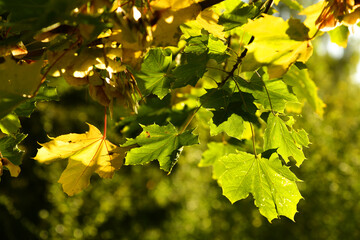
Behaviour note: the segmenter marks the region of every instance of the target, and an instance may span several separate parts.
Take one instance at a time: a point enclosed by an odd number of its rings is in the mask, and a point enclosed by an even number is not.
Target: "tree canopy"
[[[160,168],[169,175],[174,170],[184,149],[202,149],[200,167],[212,166],[212,176],[221,188],[223,195],[233,203],[251,196],[260,213],[270,222],[281,216],[294,220],[299,201],[303,198],[298,188],[299,179],[292,170],[299,168],[306,159],[304,149],[309,147],[310,141],[306,129],[298,128],[296,122],[306,106],[310,107],[319,117],[323,118],[325,105],[318,95],[318,89],[310,75],[306,64],[313,53],[313,41],[326,32],[338,46],[346,47],[348,37],[360,17],[360,4],[356,1],[321,1],[305,8],[295,0],[240,2],[236,0],[162,0],[148,1],[96,0],[92,1],[52,0],[35,0],[30,3],[18,0],[0,1],[0,138],[0,173],[7,169],[12,177],[18,177],[20,173],[22,150],[17,147],[27,138],[19,119],[29,118],[40,102],[55,101],[74,109],[73,116],[57,116],[64,121],[74,117],[90,129],[84,133],[61,132],[47,140],[38,139],[41,146],[34,158],[37,162],[47,164],[68,158],[68,162],[58,181],[66,194],[71,196],[79,193],[87,188],[94,173],[103,178],[110,178],[124,165],[144,165],[156,160]],[[60,92],[70,87],[77,89],[87,89],[87,108],[105,109],[96,113],[104,118],[101,123],[86,119],[76,112],[77,98],[67,98]],[[285,9],[294,13],[292,17],[285,19],[278,15],[276,9]]]

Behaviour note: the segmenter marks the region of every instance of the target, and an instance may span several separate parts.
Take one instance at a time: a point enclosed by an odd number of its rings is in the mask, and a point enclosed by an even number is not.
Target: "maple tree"
[[[306,130],[294,128],[295,119],[300,115],[304,104],[309,104],[319,116],[323,115],[325,105],[318,96],[316,87],[305,68],[313,50],[311,41],[323,32],[331,29],[330,36],[333,41],[344,47],[352,27],[359,19],[359,2],[326,0],[304,9],[297,1],[280,1],[306,17],[304,22],[294,18],[286,20],[273,15],[273,6],[281,2],[271,0],[246,3],[233,0],[197,0],[113,1],[102,0],[88,1],[48,1],[36,0],[37,5],[29,6],[21,0],[0,2],[1,25],[0,64],[0,142],[1,172],[6,168],[14,178],[20,173],[21,151],[17,147],[26,136],[21,133],[20,117],[29,117],[36,107],[36,102],[59,100],[56,88],[59,81],[63,80],[73,87],[86,86],[92,99],[105,107],[104,128],[103,134],[90,123],[88,133],[62,135],[42,144],[34,159],[42,164],[68,158],[68,165],[59,179],[65,193],[73,195],[88,187],[92,173],[108,179],[123,165],[142,165],[157,159],[161,168],[169,174],[175,166],[184,147],[198,144],[198,134],[205,132],[214,138],[208,144],[199,166],[213,166],[213,175],[223,190],[223,194],[233,203],[252,195],[259,210],[270,222],[281,215],[293,219],[301,196],[296,184],[299,180],[289,167],[300,167],[305,159],[303,148],[310,144]],[[106,139],[107,113],[121,129],[122,141],[113,144]]]

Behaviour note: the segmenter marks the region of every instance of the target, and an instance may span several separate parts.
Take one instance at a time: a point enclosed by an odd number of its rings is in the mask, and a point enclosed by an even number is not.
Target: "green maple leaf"
[[[172,54],[169,49],[164,49],[156,48],[150,50],[145,57],[143,62],[141,66],[141,70],[136,76],[138,85],[140,89],[144,95],[155,94],[161,99],[166,96],[169,92],[170,85],[173,81],[173,79],[170,75],[171,70],[173,67]]]
[[[295,95],[290,93],[285,83],[280,79],[269,79],[267,74],[264,74],[260,77],[255,73],[249,81],[247,81],[239,77],[234,78],[239,84],[240,89],[244,92],[250,93],[255,97],[255,101],[263,105],[265,109],[271,109],[275,111],[282,112],[284,111],[287,102],[293,102],[297,103],[298,101]],[[263,73],[261,70],[260,73]]]
[[[267,127],[265,131],[264,138],[264,150],[277,149],[277,153],[283,157],[286,162],[290,162],[289,157],[294,157],[297,166],[300,166],[305,159],[302,149],[303,146],[308,146],[309,142],[306,132],[302,130],[303,131],[298,132],[294,131],[289,132],[288,127],[285,123],[280,117],[270,114],[267,121]]]
[[[143,126],[143,132],[134,139],[129,139],[123,146],[137,145],[140,147],[131,149],[127,154],[125,165],[135,165],[144,164],[157,159],[159,162],[160,168],[170,173],[177,161],[183,146],[193,145],[198,143],[197,136],[188,131],[180,134],[175,127],[170,123],[165,126],[159,126],[155,124],[148,126]]]
[[[269,15],[264,15],[264,17],[251,21],[244,26],[244,31],[253,35],[255,40],[247,47],[248,51],[242,66],[242,71],[253,71],[262,66],[268,66],[269,78],[279,78],[288,70],[291,65],[297,61],[306,62],[312,54],[312,46],[308,34],[309,29],[302,23],[299,20],[291,19],[285,22],[282,18]]]
[[[284,76],[283,80],[286,84],[292,86],[294,92],[298,98],[302,100],[302,99],[306,100],[315,111],[317,113],[321,116],[323,115],[325,105],[318,95],[316,85],[310,77],[307,69],[301,69],[294,64]]]
[[[270,222],[274,219],[282,215],[294,220],[294,216],[297,211],[297,204],[302,197],[295,182],[300,180],[290,171],[288,167],[282,165],[281,161],[276,153],[271,155],[270,159],[261,158],[244,152],[239,152],[235,154],[230,154],[221,158],[219,161],[222,162],[226,169],[219,179],[219,182],[223,190],[223,194],[233,203],[239,200],[247,198],[251,193],[255,200],[255,204],[259,209],[260,213],[266,217]]]

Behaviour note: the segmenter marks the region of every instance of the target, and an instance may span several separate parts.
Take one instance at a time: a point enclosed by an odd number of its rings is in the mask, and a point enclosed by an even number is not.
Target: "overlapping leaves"
[[[242,67],[242,71],[253,71],[262,66],[267,66],[270,79],[281,77],[295,61],[306,62],[312,54],[312,46],[308,36],[309,29],[302,23],[299,20],[291,19],[285,22],[282,18],[269,15],[265,15],[261,18],[259,18],[244,25],[244,30],[254,36],[255,40],[248,47],[248,52],[245,58]]]
[[[90,95],[102,105],[112,107],[113,98],[121,100],[127,98],[131,104],[138,107],[136,100],[141,98],[143,106],[133,109],[135,114],[121,120],[120,126],[135,126],[131,137],[120,147],[111,143],[91,124],[88,133],[61,135],[42,145],[35,159],[46,164],[60,159],[69,159],[68,164],[59,181],[68,195],[74,195],[89,186],[91,174],[95,173],[104,178],[110,178],[121,166],[126,153],[126,165],[141,165],[157,160],[161,169],[170,173],[177,161],[184,146],[198,144],[197,136],[185,129],[202,106],[211,118],[208,129],[211,136],[222,134],[223,143],[209,142],[199,166],[213,166],[213,176],[223,188],[224,195],[234,202],[252,195],[261,213],[270,220],[283,215],[293,220],[297,203],[302,198],[296,186],[297,177],[283,163],[301,165],[305,158],[302,149],[310,144],[305,130],[296,131],[293,127],[294,118],[287,116],[287,105],[307,101],[319,115],[323,114],[324,103],[318,97],[316,88],[306,69],[301,68],[299,62],[305,63],[313,52],[310,37],[317,31],[316,27],[291,18],[285,22],[282,18],[269,15],[271,1],[250,3],[228,0],[214,8],[210,8],[217,0],[208,5],[208,1],[185,0],[157,0],[143,3],[138,10],[139,2],[114,1],[98,8],[93,0],[83,8],[72,9],[76,6],[68,1],[57,10],[57,2],[42,3],[47,9],[43,17],[38,16],[39,10],[34,8],[17,10],[13,7],[21,2],[0,4],[0,8],[12,12],[12,20],[3,24],[13,24],[16,34],[10,32],[14,40],[8,38],[2,46],[26,39],[41,41],[51,43],[45,44],[49,73],[62,75],[70,85],[81,86],[89,84]],[[15,176],[19,169],[8,164],[18,165],[22,156],[16,145],[24,138],[18,132],[20,125],[18,116],[29,116],[34,109],[36,101],[56,100],[56,90],[41,84],[43,80],[39,73],[43,66],[41,60],[28,65],[24,59],[21,65],[6,56],[5,63],[0,63],[0,130],[9,136],[0,138],[1,163]],[[345,28],[338,28],[332,34],[332,39],[344,46],[348,33]],[[249,137],[253,142],[253,152],[260,148],[270,154],[255,155],[244,152],[249,149]],[[295,0],[280,0],[292,9],[301,10],[301,5]],[[20,23],[26,23],[33,31],[26,35],[16,35],[24,29]],[[66,26],[62,23],[69,18],[73,21],[72,26]],[[45,29],[47,21],[56,25]],[[208,74],[210,68],[221,73]],[[175,125],[174,114],[181,115]],[[258,132],[263,133],[263,142],[259,140]],[[60,9],[67,10],[63,18]],[[65,27],[74,31],[59,31]],[[136,131],[140,131],[140,124],[143,132],[136,136]],[[55,14],[54,19],[50,19],[52,10]],[[224,38],[236,32],[234,37]],[[231,144],[235,137],[237,145]],[[141,14],[135,18],[136,10]],[[176,127],[183,125],[180,132]],[[186,104],[192,101],[191,108]],[[246,45],[252,35],[251,41]]]

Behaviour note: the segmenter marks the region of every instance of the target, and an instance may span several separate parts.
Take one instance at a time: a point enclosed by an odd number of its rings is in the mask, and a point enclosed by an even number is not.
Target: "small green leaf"
[[[342,25],[330,31],[328,31],[328,33],[330,37],[331,42],[335,43],[340,46],[344,48],[345,48],[347,47],[347,43],[350,32],[347,26]]]
[[[282,165],[280,160],[277,154],[272,154],[270,159],[261,158],[244,152],[239,152],[225,156],[220,159],[226,170],[219,179],[219,183],[223,189],[223,194],[233,203],[239,200],[247,198],[251,193],[255,200],[255,204],[259,209],[260,213],[266,217],[270,222],[281,215],[285,216],[294,221],[294,216],[297,211],[297,204],[302,197],[295,182],[300,180],[290,171],[288,167]]]
[[[306,140],[307,136],[304,132],[300,131],[300,133],[294,132],[290,132],[287,126],[283,120],[279,117],[272,114],[270,114],[267,121],[267,127],[265,131],[264,138],[264,150],[277,149],[277,153],[282,156],[285,161],[290,162],[289,157],[294,157],[297,166],[300,166],[305,159],[304,154],[302,150],[302,146],[307,146],[308,140]]]
[[[288,72],[284,75],[283,80],[286,84],[292,86],[293,90],[297,97],[301,100],[306,100],[315,111],[318,114],[322,117],[323,116],[325,104],[323,102],[319,97],[317,91],[317,87],[313,81],[310,77],[307,69],[300,69],[297,65],[293,65]]]
[[[164,49],[156,48],[150,50],[145,57],[143,62],[141,66],[141,71],[136,74],[137,82],[141,91],[144,95],[155,94],[161,99],[166,96],[169,92],[170,85],[173,81],[170,73],[173,66],[172,55],[171,51],[168,49]]]
[[[21,126],[20,121],[17,115],[13,113],[10,113],[2,119],[0,121],[0,130],[4,133],[8,135],[14,134],[18,131]]]
[[[18,148],[18,144],[25,139],[27,135],[19,133],[16,134],[12,136],[8,136],[1,138],[0,139],[0,151],[3,157],[7,158],[9,161],[16,165],[20,165],[23,152],[19,149]]]
[[[160,168],[170,173],[177,161],[183,146],[193,145],[198,143],[198,138],[189,131],[180,134],[171,123],[166,126],[159,126],[154,124],[149,126],[144,126],[141,134],[134,139],[129,139],[123,146],[139,145],[139,147],[131,149],[127,154],[125,165],[135,165],[144,164],[157,159],[159,162]]]

